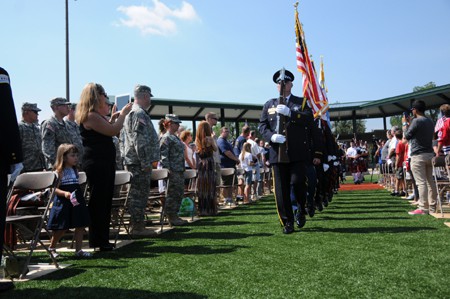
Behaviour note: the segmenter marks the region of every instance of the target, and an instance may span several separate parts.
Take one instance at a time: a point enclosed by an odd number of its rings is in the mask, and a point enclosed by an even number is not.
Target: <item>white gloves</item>
[[[285,105],[283,105],[279,104],[278,106],[277,104],[276,111],[278,113],[289,117],[291,114],[291,112],[289,108]]]
[[[323,169],[325,173],[329,168],[330,166],[329,165],[324,163],[323,165]]]
[[[14,182],[16,179],[18,175],[19,175],[23,168],[23,164],[22,163],[18,163],[16,164],[12,164],[10,170],[11,173],[10,178],[10,182]]]
[[[285,142],[286,141],[286,137],[284,135],[278,134],[273,134],[271,138],[271,141],[274,143],[280,143],[280,144]]]

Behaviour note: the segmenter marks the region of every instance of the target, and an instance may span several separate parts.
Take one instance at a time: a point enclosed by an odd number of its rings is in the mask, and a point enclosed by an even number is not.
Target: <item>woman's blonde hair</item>
[[[251,153],[251,144],[247,142],[246,141],[243,145],[242,150],[240,154],[240,160],[244,160],[245,154],[246,152]]]
[[[79,102],[77,106],[75,118],[78,124],[82,124],[87,118],[89,113],[98,110],[100,104],[99,100],[99,96],[105,92],[104,88],[100,84],[96,83],[89,83],[85,85],[82,91]]]
[[[60,178],[65,167],[65,159],[68,153],[74,153],[78,154],[78,149],[75,145],[66,143],[60,145],[57,150],[56,156],[56,160],[53,169],[57,173]]]

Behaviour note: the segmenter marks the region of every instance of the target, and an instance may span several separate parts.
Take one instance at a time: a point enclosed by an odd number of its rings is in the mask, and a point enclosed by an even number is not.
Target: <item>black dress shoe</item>
[[[294,229],[293,224],[288,222],[289,223],[286,223],[283,229],[283,233],[286,234],[290,234],[294,232]]]
[[[306,215],[300,212],[295,215],[297,217],[295,217],[298,228],[303,228],[306,223]]]
[[[308,207],[306,209],[307,214],[312,218],[313,216],[314,218],[315,213],[315,209],[313,205],[308,205]]]
[[[323,206],[326,207],[328,206],[328,200],[325,196],[323,199]]]
[[[99,247],[99,249],[101,252],[108,251],[112,251],[115,247],[116,246],[112,243],[109,243],[105,245]]]
[[[13,282],[8,281],[6,282],[0,282],[0,292],[2,292],[10,290],[15,288],[15,286]]]
[[[323,206],[321,202],[316,202],[315,204],[317,209],[319,212],[323,211]]]

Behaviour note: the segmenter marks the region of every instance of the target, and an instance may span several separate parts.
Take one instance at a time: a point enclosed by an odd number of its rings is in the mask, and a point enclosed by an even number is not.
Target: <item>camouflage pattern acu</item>
[[[143,169],[152,165],[151,163],[160,159],[160,152],[158,140],[158,136],[155,130],[150,117],[148,113],[137,105],[135,104],[130,112],[126,117],[121,135],[123,144],[123,157],[125,165],[139,165]]]
[[[57,120],[55,116],[54,116],[49,119],[43,122],[41,127],[42,143],[42,151],[45,157],[47,169],[51,169],[55,162],[57,149],[61,144],[66,143],[72,144],[73,143],[65,122],[63,119],[61,122]]]
[[[23,172],[37,171],[41,171],[46,168],[45,165],[45,159],[42,150],[41,146],[42,142],[41,134],[39,128],[35,124],[24,122],[23,120],[18,124],[20,136],[22,142],[23,162]]]
[[[184,145],[180,139],[175,135],[171,134],[168,132],[163,135],[160,141],[160,147],[161,159],[160,161],[163,168],[167,168],[171,171],[185,171],[184,158]]]
[[[184,168],[183,171],[171,171],[169,174],[169,182],[166,199],[165,206],[165,214],[170,217],[172,216],[176,216],[179,210],[184,193]]]
[[[147,200],[150,193],[151,171],[147,172],[142,171],[141,167],[136,165],[127,165],[127,170],[132,173],[132,177],[130,186],[128,202],[128,210],[130,214],[131,218],[131,223],[136,224],[145,221],[145,211],[147,204]]]
[[[121,153],[121,143],[118,137],[117,136],[113,136],[112,138],[116,151],[116,170],[124,170],[122,154]]]
[[[70,137],[73,142],[73,143],[77,148],[79,152],[78,155],[78,162],[80,166],[82,163],[82,159],[84,152],[84,147],[82,141],[81,135],[79,129],[79,127],[77,123],[69,120],[65,120],[66,124],[66,127],[70,135]]]

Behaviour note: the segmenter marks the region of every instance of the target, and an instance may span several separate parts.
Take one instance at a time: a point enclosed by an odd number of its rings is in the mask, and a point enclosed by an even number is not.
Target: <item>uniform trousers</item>
[[[176,216],[179,211],[180,206],[184,193],[184,171],[169,171],[169,180],[166,199],[165,206],[165,214],[171,217]]]
[[[290,191],[292,185],[292,190],[297,203],[297,208],[302,214],[306,214],[305,208],[307,192],[306,166],[304,161],[295,161],[297,162],[283,163],[274,163],[272,168],[274,180],[275,197],[279,219],[283,227],[287,223],[293,224],[294,220],[294,216],[291,201]]]
[[[6,212],[7,188],[7,176],[8,172],[2,168],[5,168],[0,165],[0,177],[0,259],[2,255],[2,253],[4,240],[5,226],[6,216]]]
[[[127,165],[126,167],[128,171],[132,173],[129,195],[128,205],[128,209],[130,214],[132,223],[136,223],[143,222],[145,218],[145,209],[147,205],[148,197],[150,193],[151,185],[151,171],[147,172],[142,171],[141,166],[135,165]]]

